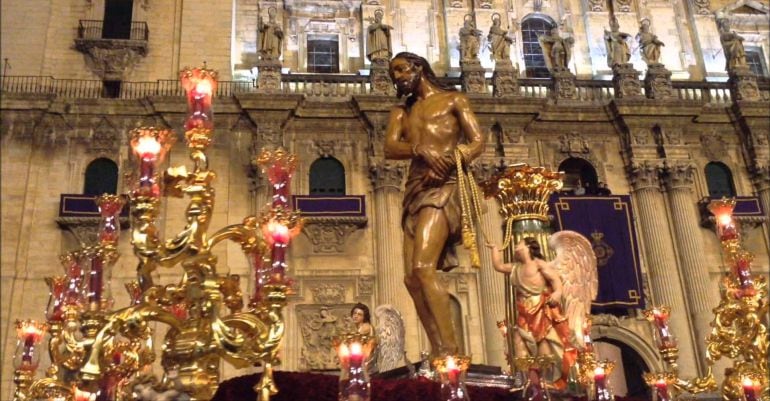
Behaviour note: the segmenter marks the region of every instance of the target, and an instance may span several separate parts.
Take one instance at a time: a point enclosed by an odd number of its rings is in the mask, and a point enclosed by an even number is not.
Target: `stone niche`
[[[288,43],[285,60],[293,60],[293,62],[285,63],[284,67],[288,67],[295,72],[308,72],[308,40],[328,40],[337,42],[338,47],[339,73],[355,73],[361,64],[362,29],[361,18],[361,1],[342,2],[336,1],[301,1],[286,1],[285,6],[287,28],[286,33]]]

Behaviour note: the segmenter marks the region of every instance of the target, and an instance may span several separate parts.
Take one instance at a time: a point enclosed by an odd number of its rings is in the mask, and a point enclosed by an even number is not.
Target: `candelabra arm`
[[[702,377],[698,377],[688,380],[677,378],[673,385],[678,391],[685,392],[693,394],[716,391],[718,386],[712,371],[712,367],[708,366],[706,374]]]
[[[49,352],[52,361],[70,370],[75,370],[79,369],[87,351],[92,345],[95,339],[86,337],[80,340],[76,338],[72,330],[65,328],[58,335],[52,336],[49,345]]]
[[[258,219],[253,216],[246,217],[243,223],[228,226],[223,228],[211,236],[208,242],[208,248],[211,249],[220,242],[228,239],[240,243],[244,251],[248,253],[259,247],[263,252],[267,252],[268,248],[259,230]]]
[[[145,338],[149,330],[148,322],[153,321],[164,323],[170,326],[171,330],[178,331],[182,329],[182,322],[175,316],[158,305],[150,304],[141,304],[119,310],[109,315],[106,320],[106,324],[99,330],[90,349],[87,360],[80,372],[81,378],[87,382],[94,382],[102,375],[101,356],[104,345],[119,333],[129,339]]]

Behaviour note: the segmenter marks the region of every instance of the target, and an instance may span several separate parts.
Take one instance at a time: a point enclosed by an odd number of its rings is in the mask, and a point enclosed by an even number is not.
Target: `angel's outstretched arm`
[[[486,246],[490,248],[492,253],[491,257],[493,266],[496,271],[507,274],[512,273],[513,265],[509,263],[504,263],[502,257],[502,251],[496,245],[487,243]]]

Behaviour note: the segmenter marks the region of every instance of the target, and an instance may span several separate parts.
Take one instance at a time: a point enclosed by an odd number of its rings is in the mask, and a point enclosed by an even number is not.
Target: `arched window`
[[[597,173],[592,164],[584,159],[572,157],[563,161],[559,166],[558,170],[565,172],[563,190],[568,191],[577,191],[576,194],[585,194],[577,188],[585,189],[585,193],[594,194],[598,186],[598,180]]]
[[[544,56],[538,40],[539,36],[551,31],[555,24],[550,18],[544,15],[532,15],[525,17],[521,25],[523,52],[527,77],[549,77],[550,75],[546,66]]]
[[[345,175],[344,166],[336,159],[332,157],[320,158],[313,162],[310,168],[310,195],[335,195],[340,196],[345,195]]]
[[[83,192],[84,194],[98,196],[106,193],[113,194],[117,194],[118,172],[118,167],[116,163],[109,159],[105,158],[99,158],[92,161],[87,167],[85,173],[85,182]]]
[[[724,163],[718,162],[709,162],[705,168],[705,172],[708,190],[710,197],[732,197],[736,195],[735,187],[733,181],[731,171]]]

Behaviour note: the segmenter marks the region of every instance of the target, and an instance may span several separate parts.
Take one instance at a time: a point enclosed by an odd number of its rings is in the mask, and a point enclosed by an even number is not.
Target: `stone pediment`
[[[756,15],[765,16],[770,15],[770,5],[764,3],[756,0],[739,0],[724,7],[717,12],[717,15],[738,15],[742,16],[751,15]]]

